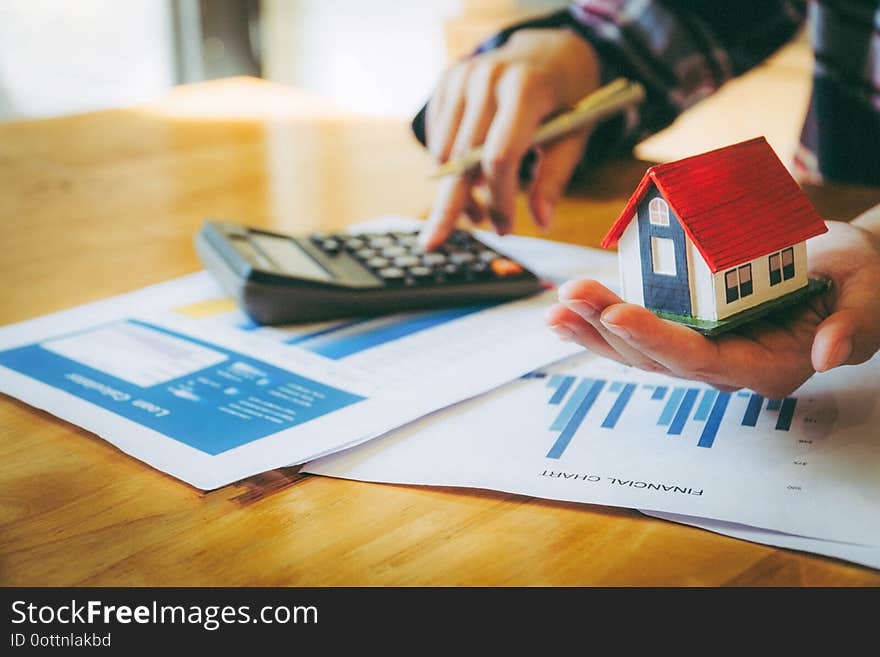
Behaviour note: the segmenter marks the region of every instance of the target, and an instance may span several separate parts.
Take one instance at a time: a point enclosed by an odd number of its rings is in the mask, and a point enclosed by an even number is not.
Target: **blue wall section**
[[[683,229],[670,206],[670,226],[658,226],[650,223],[648,205],[653,198],[662,198],[655,185],[651,185],[637,207],[640,255],[642,270],[645,306],[652,309],[687,316],[692,316],[686,252],[686,237]],[[670,239],[674,242],[676,276],[654,274],[651,248],[651,236]]]

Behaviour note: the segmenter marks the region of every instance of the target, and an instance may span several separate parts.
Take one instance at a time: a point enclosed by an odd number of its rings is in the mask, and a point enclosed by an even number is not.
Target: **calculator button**
[[[329,239],[324,241],[320,243],[321,248],[325,251],[332,254],[338,252],[340,244],[337,240]]]
[[[382,256],[388,258],[393,258],[407,254],[407,249],[402,246],[391,246],[383,249],[382,252]]]
[[[382,236],[380,237],[375,237],[369,240],[368,245],[369,243],[370,248],[377,249],[383,249],[392,246],[394,243],[392,237]]]
[[[470,236],[467,232],[463,231],[456,230],[448,237],[447,242],[458,245],[464,245],[468,244],[471,240]]]
[[[389,266],[390,263],[388,259],[380,257],[375,257],[367,260],[366,265],[374,269],[383,269]]]
[[[461,265],[472,262],[477,258],[473,253],[467,252],[459,252],[457,253],[452,253],[449,258],[452,263]]]
[[[388,281],[402,281],[405,277],[405,273],[402,269],[394,267],[385,268],[378,271],[378,275],[382,278]]]
[[[421,281],[432,280],[434,276],[434,272],[431,268],[420,265],[409,267],[408,271],[409,275],[414,279],[421,282]]]
[[[419,265],[420,261],[418,257],[411,255],[403,255],[398,257],[394,258],[394,265],[398,267],[413,267]]]
[[[365,247],[365,243],[362,239],[356,238],[351,238],[345,241],[345,247],[352,251],[357,251],[362,249]]]
[[[490,263],[496,258],[500,257],[498,254],[491,250],[487,250],[480,253],[480,259],[486,263]]]
[[[320,244],[327,240],[331,237],[329,234],[321,232],[311,234],[310,239],[311,241],[317,244]]]
[[[427,266],[433,266],[442,265],[447,262],[447,257],[444,255],[439,253],[435,253],[427,253],[422,256],[422,262]]]
[[[401,236],[399,236],[397,240],[400,245],[408,247],[415,247],[419,246],[418,239],[417,235],[413,234],[408,234]]]
[[[491,266],[492,271],[498,276],[501,277],[512,276],[521,274],[524,270],[519,264],[507,258],[499,257],[492,261]]]
[[[463,277],[463,272],[459,266],[453,263],[449,263],[439,268],[439,271],[443,273],[444,277],[448,280],[455,280]]]
[[[484,262],[478,260],[469,264],[467,267],[468,271],[470,271],[474,278],[484,278],[490,275],[490,268],[488,264]]]
[[[368,260],[377,256],[377,251],[370,249],[362,249],[355,252],[355,255],[359,258],[363,260]]]

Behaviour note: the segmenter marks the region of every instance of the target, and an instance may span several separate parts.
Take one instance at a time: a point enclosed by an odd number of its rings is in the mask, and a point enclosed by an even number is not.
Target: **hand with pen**
[[[459,158],[475,147],[483,145],[479,166],[464,172],[443,177],[428,221],[420,237],[425,248],[433,248],[441,244],[451,232],[463,213],[476,225],[488,218],[499,234],[509,233],[512,226],[521,162],[533,145],[539,126],[550,116],[570,108],[599,86],[598,60],[595,52],[586,40],[566,29],[525,29],[515,32],[502,47],[461,62],[446,72],[428,105],[426,122],[427,144],[432,155],[442,164]],[[541,226],[549,226],[556,205],[582,156],[590,131],[589,126],[537,147],[537,160],[528,191],[529,209],[536,223]]]

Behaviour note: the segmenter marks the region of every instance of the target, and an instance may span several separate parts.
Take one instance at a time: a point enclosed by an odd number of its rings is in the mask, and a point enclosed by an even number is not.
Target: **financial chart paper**
[[[542,314],[555,297],[553,291],[514,302],[291,327],[261,327],[248,320],[204,271],[117,297],[0,329],[0,391],[92,431],[133,456],[198,488],[211,489],[272,468],[301,463],[367,440],[434,411],[505,384],[528,371],[571,355],[577,348],[561,342],[543,328]],[[507,251],[556,281],[584,268],[611,276],[615,267],[613,255],[520,237],[502,242]],[[385,231],[414,225],[411,220],[385,220],[362,228]]]
[[[586,354],[554,367],[542,369],[491,393],[406,426],[377,441],[307,465],[307,472],[373,481],[487,488],[552,499],[645,509],[740,524],[812,538],[880,547],[880,444],[876,429],[880,420],[880,356],[861,366],[840,368],[813,378],[789,397],[769,400],[751,392],[721,393],[705,385],[643,372]]]

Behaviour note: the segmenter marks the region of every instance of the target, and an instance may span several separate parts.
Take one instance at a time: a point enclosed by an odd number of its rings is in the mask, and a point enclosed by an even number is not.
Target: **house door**
[[[690,288],[686,254],[686,238],[683,228],[666,202],[656,189],[652,188],[641,201],[638,207],[639,237],[645,306],[651,309],[686,316],[692,316]]]

